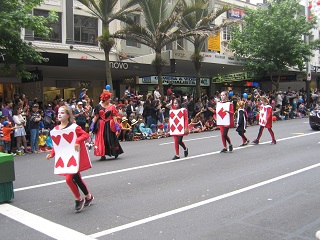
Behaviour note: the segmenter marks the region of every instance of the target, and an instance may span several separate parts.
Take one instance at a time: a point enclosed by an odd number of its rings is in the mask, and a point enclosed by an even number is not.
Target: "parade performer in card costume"
[[[217,102],[216,110],[216,114],[217,126],[219,127],[223,145],[224,147],[221,151],[221,153],[227,152],[227,143],[226,145],[227,141],[229,145],[229,152],[233,151],[233,146],[231,142],[231,140],[228,135],[229,128],[233,128],[234,126],[234,110],[233,103],[229,101],[229,97],[228,92],[224,91],[220,93],[221,99],[221,101]]]
[[[104,91],[100,96],[101,101],[95,109],[94,111],[95,115],[92,121],[90,128],[90,132],[94,132],[96,135],[95,139],[94,152],[94,156],[101,156],[100,160],[106,160],[105,155],[114,156],[116,159],[123,151],[116,136],[116,132],[120,132],[120,127],[117,121],[117,111],[116,106],[110,103],[110,99],[112,95],[109,91]]]
[[[170,116],[169,121],[169,125],[170,133],[174,138],[174,143],[176,155],[174,156],[172,160],[178,159],[180,158],[179,153],[179,144],[184,150],[184,156],[187,157],[188,155],[188,149],[185,145],[183,141],[183,136],[188,134],[189,133],[188,122],[188,113],[187,109],[183,108],[181,108],[181,100],[177,98],[176,97],[173,101],[172,111],[171,109],[169,115]]]
[[[238,107],[237,122],[237,126],[236,130],[241,137],[242,139],[242,144],[239,146],[246,146],[250,142],[246,136],[245,135],[247,123],[247,114],[244,109],[244,101],[239,101],[238,103]]]
[[[259,124],[260,126],[257,138],[253,141],[253,143],[258,144],[263,132],[264,128],[267,128],[270,134],[272,139],[271,144],[276,144],[276,142],[273,130],[272,129],[272,108],[269,104],[269,102],[267,98],[265,97],[261,97],[260,99],[262,103],[261,107],[260,105],[259,118]]]
[[[74,123],[74,118],[70,108],[66,106],[59,107],[57,118],[61,123],[49,132],[53,141],[53,147],[50,154],[46,155],[46,160],[55,156],[55,167],[54,172],[55,174],[64,175],[66,178],[66,182],[73,193],[75,197],[75,211],[78,212],[85,206],[90,206],[94,198],[89,191],[86,184],[82,178],[80,172],[91,168],[91,163],[85,143],[85,141],[89,138],[89,134],[86,132],[79,126]],[[86,197],[82,199],[79,189],[79,187]]]

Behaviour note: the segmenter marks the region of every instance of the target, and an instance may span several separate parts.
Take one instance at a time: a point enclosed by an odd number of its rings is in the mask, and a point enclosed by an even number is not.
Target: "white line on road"
[[[83,178],[85,179],[98,177],[103,176],[116,174],[124,172],[132,171],[161,165],[168,164],[181,161],[185,161],[190,159],[199,158],[220,153],[220,151],[214,151],[216,152],[212,152],[191,156],[184,158],[173,160],[165,161],[161,162],[134,167],[123,169],[107,172],[85,176]],[[53,185],[60,184],[65,182],[63,179],[62,181],[58,181],[42,184],[41,184],[25,187],[14,189],[14,192],[22,191],[37,188]],[[277,139],[277,142],[288,140],[296,138],[303,137],[315,134],[319,134],[320,132],[313,132],[307,134],[288,137],[287,138]],[[254,145],[246,145],[248,146],[234,148],[234,150],[244,149],[245,148],[251,147]],[[263,142],[258,145],[260,145],[267,144],[271,142],[269,141],[265,142]]]
[[[199,140],[205,139],[219,137],[217,136],[211,136],[207,137],[197,138],[191,139],[187,139],[185,140],[186,139],[182,140],[185,142]],[[175,142],[166,142],[168,143],[164,143],[158,144],[161,146],[162,145],[166,145],[174,143]]]
[[[215,197],[189,205],[176,209],[156,215],[143,219],[126,224],[113,228],[106,230],[90,235],[92,237],[96,238],[100,237],[133,227],[163,218],[189,210],[211,203],[230,197],[250,190],[269,184],[300,173],[319,167],[320,163],[317,164],[282,175],[253,185],[234,191]]]
[[[7,204],[0,205],[0,213],[47,235],[57,239],[73,239],[69,236],[77,236],[76,239],[90,239],[99,237],[113,233],[136,226],[169,216],[214,202],[219,200],[239,194],[265,185],[312,169],[320,166],[320,163],[296,171],[261,182],[235,191],[231,192],[209,199],[176,209],[143,219],[109,229],[87,236],[81,233],[65,227],[23,210]],[[91,175],[83,178],[91,178],[100,176],[113,174],[145,168],[186,160],[220,153],[217,150],[216,152],[212,152],[188,157],[181,159],[163,162],[130,168],[98,174]],[[36,185],[24,188],[17,189],[14,191],[19,191],[47,186],[62,183],[65,181],[58,181],[50,183]],[[313,133],[280,139],[277,142],[315,134],[320,133],[320,132],[313,132]],[[247,147],[254,147],[251,145],[247,145],[249,146],[236,148],[233,150],[243,149]],[[263,144],[267,144],[267,142],[262,143]]]
[[[25,225],[55,239],[64,240],[76,239],[79,240],[93,240],[93,238],[91,237],[71,229],[55,223],[33,214],[13,206],[8,204],[0,204],[0,214],[4,215]]]

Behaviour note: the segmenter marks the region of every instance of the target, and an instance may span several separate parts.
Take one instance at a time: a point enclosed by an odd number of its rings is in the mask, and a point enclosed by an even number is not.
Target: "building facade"
[[[32,73],[33,79],[19,79],[14,75],[0,75],[0,95],[2,99],[13,97],[13,93],[25,93],[30,99],[37,98],[47,103],[58,96],[65,99],[71,98],[74,93],[77,97],[82,88],[87,88],[90,97],[97,101],[100,94],[106,83],[105,74],[104,52],[99,46],[97,39],[102,33],[102,22],[83,10],[83,5],[75,0],[45,0],[41,5],[33,10],[33,14],[39,16],[47,16],[50,10],[54,10],[58,13],[59,21],[50,25],[53,30],[49,39],[43,39],[27,29],[22,30],[21,37],[43,54],[44,60],[41,64],[31,64],[26,67]],[[246,87],[255,86],[256,82],[246,71],[243,60],[236,59],[227,47],[230,39],[230,34],[226,26],[217,36],[209,38],[203,53],[202,79],[201,83],[204,94],[211,94],[216,90],[233,89],[240,92]],[[125,87],[129,85],[143,93],[153,91],[153,86],[158,83],[151,63],[154,58],[154,53],[150,48],[132,41],[117,40],[110,54],[110,64],[116,97],[122,97]],[[176,89],[184,93],[192,93],[195,89],[195,71],[190,58],[193,52],[192,44],[185,39],[181,39],[167,46],[163,51],[163,58],[168,64],[164,69],[164,85],[172,83]],[[217,25],[230,18],[239,19],[243,17],[245,6],[254,7],[264,2],[259,0],[211,0],[210,7],[216,9],[225,4],[235,6],[216,21]],[[315,70],[320,69],[319,50],[313,57],[311,62]],[[110,24],[110,31],[114,32],[123,28],[125,24],[115,21]],[[140,13],[132,14],[132,19],[137,22],[143,22],[143,18]],[[319,38],[319,29],[315,29],[313,34],[314,38]],[[117,9],[127,0],[119,0]],[[174,0],[168,0],[168,4],[172,4]],[[305,84],[301,82],[297,85]]]

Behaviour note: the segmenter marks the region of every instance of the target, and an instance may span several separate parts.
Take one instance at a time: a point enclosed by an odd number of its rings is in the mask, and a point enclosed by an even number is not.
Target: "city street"
[[[189,150],[189,157],[183,159],[183,151],[180,147],[180,160],[171,160],[174,155],[173,137],[121,143],[125,153],[118,158],[101,161],[90,152],[93,168],[82,173],[89,189],[95,198],[91,206],[85,208],[79,213],[74,213],[74,198],[63,177],[53,174],[54,159],[46,160],[44,153],[15,157],[16,180],[14,183],[15,197],[11,202],[0,204],[0,240],[88,239],[137,240],[147,239],[154,240],[194,240],[198,239],[207,240],[296,239],[316,239],[315,234],[320,228],[320,168],[319,153],[320,131],[314,131],[309,127],[308,118],[274,122],[273,128],[277,141],[277,145],[271,145],[269,132],[265,129],[259,145],[250,144],[245,147],[238,147],[242,142],[234,128],[228,131],[235,150],[231,153],[220,153],[222,145],[219,131],[189,134],[184,140]],[[259,126],[250,126],[246,134],[252,142],[257,135]]]

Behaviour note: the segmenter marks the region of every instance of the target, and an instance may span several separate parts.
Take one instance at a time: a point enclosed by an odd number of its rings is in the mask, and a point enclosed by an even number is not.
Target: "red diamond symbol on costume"
[[[183,116],[183,112],[181,111],[176,115],[181,119]]]
[[[170,128],[171,132],[174,132],[176,128],[174,125],[171,125]]]
[[[172,119],[176,116],[175,115],[172,111],[170,114],[170,118]]]
[[[218,113],[218,115],[223,119],[226,115],[226,111],[225,113],[223,108],[221,108]]]
[[[174,122],[176,126],[178,125],[180,121],[179,120],[178,118],[175,118],[173,122]]]
[[[177,128],[178,128],[179,132],[181,132],[183,128],[184,127],[180,124]]]

